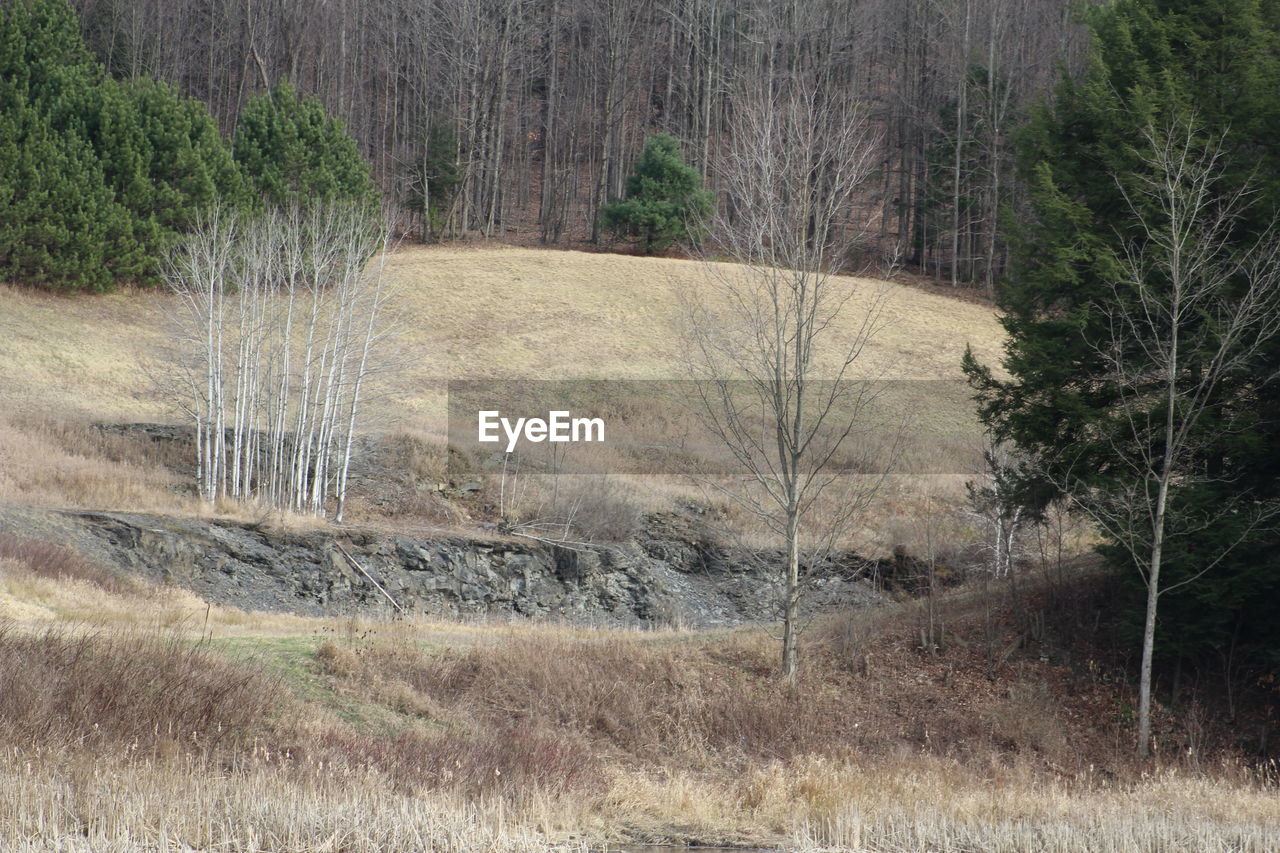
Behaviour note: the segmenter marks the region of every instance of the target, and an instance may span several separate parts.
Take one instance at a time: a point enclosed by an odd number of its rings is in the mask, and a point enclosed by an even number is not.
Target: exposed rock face
[[[315,615],[391,609],[378,584],[407,612],[444,615],[509,614],[611,624],[680,624],[703,626],[769,619],[773,614],[772,572],[755,561],[736,561],[670,518],[654,517],[636,543],[573,549],[522,539],[423,538],[387,533],[338,529],[286,532],[235,522],[116,513],[55,512],[9,507],[0,509],[0,527],[18,534],[59,540],[110,566],[188,588],[209,601],[255,610],[273,610]],[[876,597],[866,582],[835,579],[827,584],[823,598],[857,602]]]

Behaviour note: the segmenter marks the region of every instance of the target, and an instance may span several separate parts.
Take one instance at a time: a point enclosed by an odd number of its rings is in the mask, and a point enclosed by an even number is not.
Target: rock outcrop
[[[682,624],[692,626],[724,625],[771,618],[776,595],[768,562],[735,559],[671,515],[651,516],[641,536],[627,545],[570,547],[514,537],[468,538],[457,536],[428,537],[338,528],[290,531],[231,521],[115,513],[39,510],[9,506],[0,510],[0,527],[18,534],[61,541],[108,566],[186,588],[212,602],[248,609],[326,615],[393,609],[388,596],[407,613],[449,616],[504,614],[602,624]],[[876,598],[866,580],[836,578],[824,585],[824,601],[863,602]]]

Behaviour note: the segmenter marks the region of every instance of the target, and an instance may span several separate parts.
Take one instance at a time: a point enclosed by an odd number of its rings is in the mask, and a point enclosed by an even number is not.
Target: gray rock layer
[[[425,538],[391,533],[337,529],[282,531],[236,522],[117,513],[50,511],[5,506],[0,509],[0,531],[61,542],[116,570],[138,573],[159,583],[183,586],[211,602],[244,608],[318,616],[394,610],[382,589],[407,613],[450,616],[518,614],[532,618],[603,624],[724,625],[773,618],[776,592],[771,579],[777,573],[759,560],[736,561],[678,526],[655,518],[637,541],[618,546],[566,547],[519,538],[472,539],[453,536]],[[875,597],[865,581],[834,578],[825,584],[820,597],[827,602],[861,603]]]

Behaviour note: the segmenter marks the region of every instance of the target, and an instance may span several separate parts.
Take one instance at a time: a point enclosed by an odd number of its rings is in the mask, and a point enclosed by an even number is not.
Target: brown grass
[[[519,633],[454,652],[423,654],[397,644],[364,648],[358,664],[326,661],[326,672],[382,694],[390,683],[404,685],[435,713],[482,721],[493,728],[526,725],[584,736],[605,753],[671,769],[738,769],[813,755],[840,762],[861,755],[885,755],[903,749],[953,758],[984,770],[992,759],[1083,773],[1091,762],[1108,762],[1116,773],[1128,768],[1124,760],[1096,747],[1112,747],[1123,735],[1091,717],[1086,725],[1100,728],[1073,732],[1067,720],[1080,711],[1043,685],[1020,681],[982,688],[972,676],[939,667],[913,651],[913,631],[901,610],[895,631],[878,628],[865,653],[877,658],[868,674],[866,664],[844,660],[845,650],[823,637],[806,651],[807,669],[792,684],[776,681],[775,643],[762,630],[643,639],[615,635],[580,637]],[[1077,748],[1084,737],[1094,746],[1086,752]]]
[[[129,509],[147,511],[197,512],[197,501],[174,469],[188,463],[170,447],[135,437],[105,434],[87,423],[33,418],[8,418],[0,414],[0,501],[13,501],[31,504],[106,509]]]
[[[703,269],[694,261],[551,250],[491,247],[411,247],[397,252],[388,268],[396,284],[401,345],[408,358],[395,393],[378,407],[415,430],[440,412],[444,380],[471,378],[673,378],[685,375],[677,337],[680,292],[701,286]],[[152,291],[129,291],[103,296],[53,296],[20,288],[0,287],[0,393],[6,412],[43,416],[51,411],[69,419],[146,420],[172,416],[147,379],[147,371],[166,346],[165,317],[171,298]],[[968,342],[983,361],[998,362],[1003,335],[991,308],[902,285],[891,285],[887,308],[888,327],[867,354],[867,375],[900,378],[959,378],[959,358]],[[849,322],[857,316],[857,301],[849,309]]]
[[[447,329],[424,324],[408,332],[408,338],[426,358],[419,368],[424,378],[676,378],[686,374],[678,342],[681,291],[705,286],[701,265],[693,261],[533,249],[439,247],[406,249],[398,254],[390,270],[404,284],[400,306],[407,316],[441,318]],[[868,351],[865,375],[904,378],[959,378],[959,359],[968,341],[983,360],[997,362],[1003,334],[990,307],[958,301],[903,285],[890,285],[886,309],[887,328]],[[852,325],[869,291],[852,301],[845,319]]]
[[[126,762],[74,750],[45,749],[18,754],[0,750],[0,844],[7,853],[192,853],[282,853],[424,851],[452,853],[586,853],[583,843],[551,843],[539,829],[542,812],[536,809],[513,816],[503,800],[467,801],[441,792],[428,797],[397,793],[387,788],[385,778],[377,771],[329,767],[304,773],[259,759],[229,773],[200,761],[177,760]]]
[[[297,620],[316,637],[301,668],[280,669],[268,658],[226,658],[217,639],[197,641],[180,630],[93,629],[74,621],[57,631],[10,624],[0,637],[0,703],[0,847],[6,850],[206,850],[229,851],[536,850],[575,838],[728,841],[899,853],[941,850],[1062,851],[1149,849],[1265,851],[1280,828],[1280,801],[1267,778],[1228,758],[1206,758],[1198,770],[1175,759],[1140,768],[1125,760],[1130,735],[1108,710],[1123,686],[1081,679],[1037,660],[1034,649],[1005,661],[995,682],[983,677],[971,591],[960,590],[945,605],[956,641],[938,657],[914,648],[913,604],[833,617],[809,633],[801,676],[793,686],[774,681],[776,641],[762,630],[638,633],[513,624],[483,626]],[[213,613],[207,631],[253,637],[225,614]],[[262,629],[264,656],[278,637],[296,641],[273,622]],[[33,578],[47,584],[85,585],[84,581]]]
[[[144,754],[203,753],[237,743],[247,743],[280,701],[274,686],[254,670],[227,661],[175,633],[96,632],[71,634],[53,628],[35,635],[0,622],[0,712],[0,738],[19,747],[71,743],[98,753],[137,752]]]
[[[121,595],[132,595],[144,592],[145,585],[134,577],[118,575],[87,559],[72,549],[49,542],[0,533],[0,561],[10,560],[17,568],[37,577],[84,582],[110,594]]]
[[[371,386],[365,428],[394,435],[384,471],[408,470],[411,475],[353,493],[348,518],[367,523],[394,521],[454,530],[493,516],[442,500],[433,490],[442,476],[446,381],[454,378],[675,378],[687,375],[679,343],[680,295],[705,285],[704,268],[694,261],[491,246],[408,248],[396,253],[388,268],[394,284],[397,333],[394,374]],[[103,297],[57,297],[18,288],[0,287],[0,396],[5,414],[0,420],[0,500],[55,506],[198,514],[211,511],[191,494],[189,451],[178,444],[104,434],[88,425],[93,421],[166,421],[182,419],[151,379],[170,357],[167,315],[172,299],[159,292],[125,292]],[[988,363],[998,359],[1002,333],[991,308],[903,285],[888,285],[887,327],[868,350],[861,368],[865,374],[890,378],[959,379],[959,358],[967,342]],[[933,385],[914,400],[911,387],[890,402],[896,416],[912,416],[916,440],[908,454],[916,464],[970,457],[975,430],[966,394],[957,389],[949,398]],[[607,495],[586,494],[578,515],[581,538],[625,538],[640,510],[698,497],[695,490],[655,476],[610,483]],[[671,433],[666,415],[632,416],[638,445]],[[876,285],[863,281],[846,317],[852,323]],[[212,507],[217,514],[254,515],[253,508]],[[721,448],[693,448],[693,454],[721,454]]]

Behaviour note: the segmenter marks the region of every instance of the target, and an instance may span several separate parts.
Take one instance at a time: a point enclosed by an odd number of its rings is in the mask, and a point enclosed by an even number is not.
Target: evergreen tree
[[[242,176],[206,107],[198,101],[180,96],[171,86],[146,79],[123,83],[104,76],[80,90],[64,92],[50,111],[54,126],[86,139],[100,162],[105,179],[119,204],[129,211],[134,240],[144,249],[142,255],[129,265],[119,258],[110,264],[117,279],[149,284],[158,280],[160,259],[201,210],[217,200],[235,206],[249,199]]]
[[[4,167],[0,177],[0,273],[7,279],[61,288],[107,289],[121,273],[133,272],[145,256],[135,237],[132,219],[109,186],[94,148],[87,140],[85,116],[79,106],[100,81],[100,71],[80,40],[77,18],[65,0],[19,0],[0,10],[0,141]]]
[[[11,84],[29,104],[45,112],[70,89],[91,86],[100,76],[101,70],[86,48],[80,35],[78,18],[67,0],[14,0],[0,7],[0,78]]]
[[[317,200],[338,200],[375,202],[377,197],[368,166],[340,120],[328,117],[317,99],[301,98],[287,82],[248,102],[242,111],[234,140],[234,155],[252,188],[270,204],[289,204]]]
[[[190,227],[198,211],[216,202],[233,206],[243,206],[249,202],[250,195],[244,178],[207,107],[199,100],[182,96],[169,84],[140,78],[127,84],[127,95],[135,110],[142,144],[149,155],[146,164],[148,192],[134,209],[139,214],[152,217],[169,233],[183,232]]]
[[[46,118],[8,83],[0,87],[5,107],[0,113],[0,204],[0,279],[67,289],[106,289],[116,281],[112,262],[133,264],[144,254],[133,238],[130,214],[116,202],[90,147],[77,137],[56,132]]]
[[[448,213],[462,179],[457,164],[458,150],[456,136],[447,122],[435,122],[429,132],[423,160],[417,167],[417,183],[421,193],[410,207],[424,215],[424,237],[437,236],[444,230]]]
[[[656,134],[647,138],[642,154],[627,182],[625,198],[611,203],[602,210],[603,223],[617,235],[639,239],[646,252],[660,251],[673,244],[696,240],[703,228],[702,221],[712,212],[713,200],[710,192],[702,187],[701,175],[683,161],[678,141],[668,134]]]
[[[163,254],[200,208],[219,198],[235,204],[248,198],[243,180],[207,109],[198,101],[180,97],[172,87],[147,80],[123,83],[110,79],[84,47],[75,13],[65,0],[18,0],[0,11],[0,73],[10,93],[0,104],[18,160],[10,162],[10,184],[22,169],[44,170],[48,174],[25,173],[33,191],[6,208],[7,220],[0,225],[13,235],[40,223],[36,231],[48,234],[74,232],[80,249],[58,258],[41,242],[7,259],[10,277],[57,286],[104,288],[117,281],[155,282]],[[55,200],[71,186],[78,186],[84,203],[59,207]],[[85,211],[104,204],[96,218],[101,227],[85,227]],[[56,152],[49,152],[46,133],[57,137]],[[94,179],[103,182],[100,188],[83,184]],[[47,161],[32,156],[35,150],[48,155]],[[87,241],[103,241],[91,252]],[[36,209],[42,197],[51,208]]]
[[[1280,5],[1273,0],[1120,0],[1087,13],[1094,43],[1085,75],[1062,80],[1051,103],[1040,107],[1022,134],[1019,168],[1030,189],[1031,214],[1012,236],[1015,254],[1010,275],[999,296],[1009,339],[1005,366],[1011,378],[1003,382],[968,356],[965,368],[979,393],[980,415],[999,437],[1012,439],[1034,458],[1054,483],[1106,488],[1125,461],[1109,416],[1119,397],[1102,356],[1108,336],[1107,316],[1117,299],[1133,298],[1116,289],[1125,244],[1140,241],[1139,220],[1161,216],[1139,189],[1144,167],[1138,144],[1144,129],[1178,122],[1198,127],[1203,142],[1222,145],[1227,167],[1216,188],[1224,199],[1247,185],[1253,188],[1253,203],[1233,227],[1226,250],[1256,243],[1280,207],[1280,22]],[[1213,412],[1198,428],[1199,469],[1205,475],[1173,497],[1173,511],[1187,514],[1245,496],[1254,501],[1280,497],[1280,388],[1266,380],[1280,368],[1280,345],[1275,344],[1218,389]],[[1253,533],[1206,575],[1162,599],[1156,654],[1199,655],[1231,645],[1280,658],[1280,627],[1265,613],[1280,597],[1280,575],[1273,530]],[[1164,586],[1173,587],[1193,577],[1241,533],[1229,520],[1174,542],[1164,557]],[[1144,587],[1117,541],[1102,550],[1117,564],[1123,564],[1131,596],[1126,603],[1135,628],[1143,612]]]

